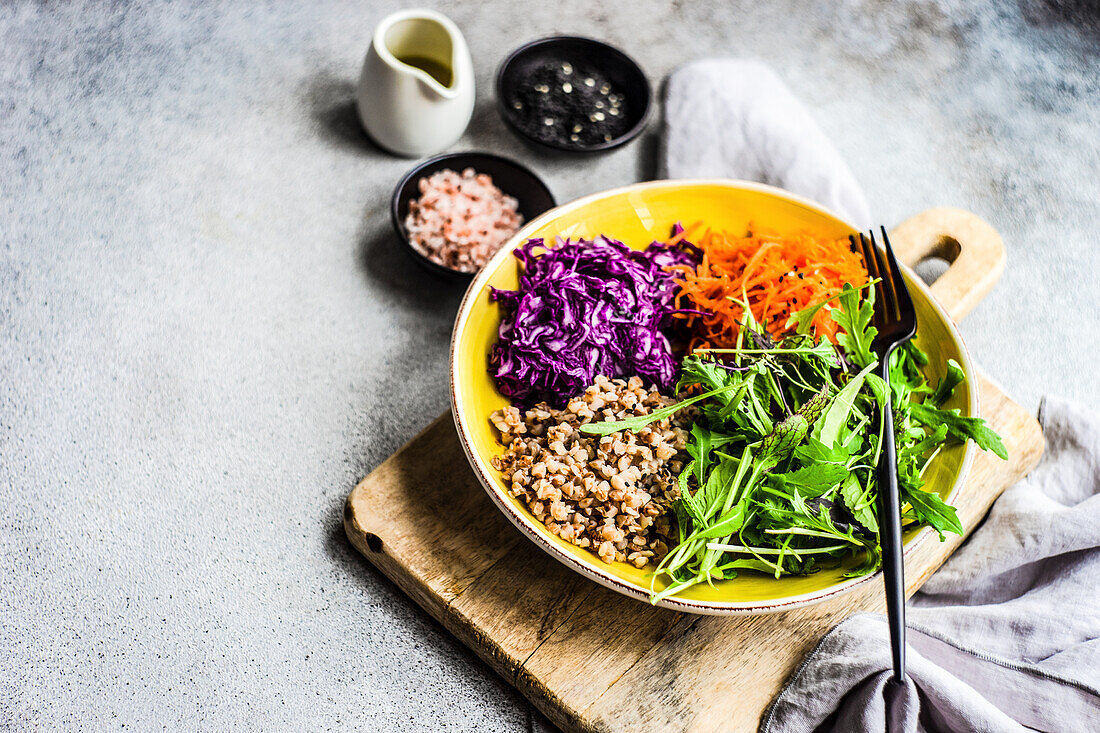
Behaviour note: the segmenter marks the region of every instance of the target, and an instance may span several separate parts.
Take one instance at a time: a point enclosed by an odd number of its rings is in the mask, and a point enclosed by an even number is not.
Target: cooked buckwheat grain
[[[554,534],[578,546],[590,549],[606,562],[629,562],[639,569],[662,558],[668,551],[672,526],[671,503],[680,496],[676,478],[688,457],[684,454],[691,414],[680,413],[635,431],[622,431],[604,436],[583,434],[576,428],[586,423],[644,415],[673,402],[653,389],[645,390],[641,378],[615,379],[600,376],[581,395],[571,399],[562,411],[541,403],[522,414],[514,405],[494,413],[490,418],[507,450],[491,462],[503,474],[511,495],[523,499],[535,517]]]

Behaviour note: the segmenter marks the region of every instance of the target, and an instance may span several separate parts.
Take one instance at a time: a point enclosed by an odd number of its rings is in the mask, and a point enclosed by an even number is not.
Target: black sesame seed
[[[596,69],[567,62],[548,62],[532,69],[509,101],[515,114],[513,119],[522,131],[537,140],[552,144],[561,144],[581,148],[608,141],[625,133],[628,126],[625,100],[611,82]]]

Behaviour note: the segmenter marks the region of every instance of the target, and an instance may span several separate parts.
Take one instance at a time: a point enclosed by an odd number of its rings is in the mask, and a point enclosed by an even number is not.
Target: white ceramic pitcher
[[[474,79],[471,57],[463,35],[451,20],[438,12],[424,9],[396,11],[381,21],[376,28],[363,67],[358,89],[358,110],[362,124],[374,141],[391,152],[408,157],[417,157],[440,151],[456,141],[462,135],[470,120],[474,104]]]

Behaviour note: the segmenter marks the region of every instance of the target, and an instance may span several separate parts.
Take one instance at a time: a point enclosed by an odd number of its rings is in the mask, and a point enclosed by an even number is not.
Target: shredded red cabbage
[[[701,252],[686,241],[673,245],[655,242],[642,252],[602,235],[591,240],[558,240],[554,246],[546,245],[543,239],[530,239],[513,252],[523,265],[518,291],[491,290],[490,297],[504,308],[498,343],[492,348],[489,367],[500,392],[522,406],[545,400],[557,408],[592,384],[598,374],[616,378],[637,375],[665,392],[674,385],[678,366],[665,330],[671,326],[676,273],[666,269],[678,265],[697,265]],[[683,230],[677,225],[673,237]]]

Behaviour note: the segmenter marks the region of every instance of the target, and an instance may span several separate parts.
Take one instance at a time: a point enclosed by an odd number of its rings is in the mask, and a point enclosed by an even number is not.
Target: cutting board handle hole
[[[375,553],[380,553],[383,548],[383,543],[380,537],[375,534],[367,532],[368,533],[364,533],[365,540],[369,549]]]
[[[944,234],[936,243],[914,266],[914,271],[925,283],[930,285],[942,276],[961,253],[961,246],[957,239]]]

